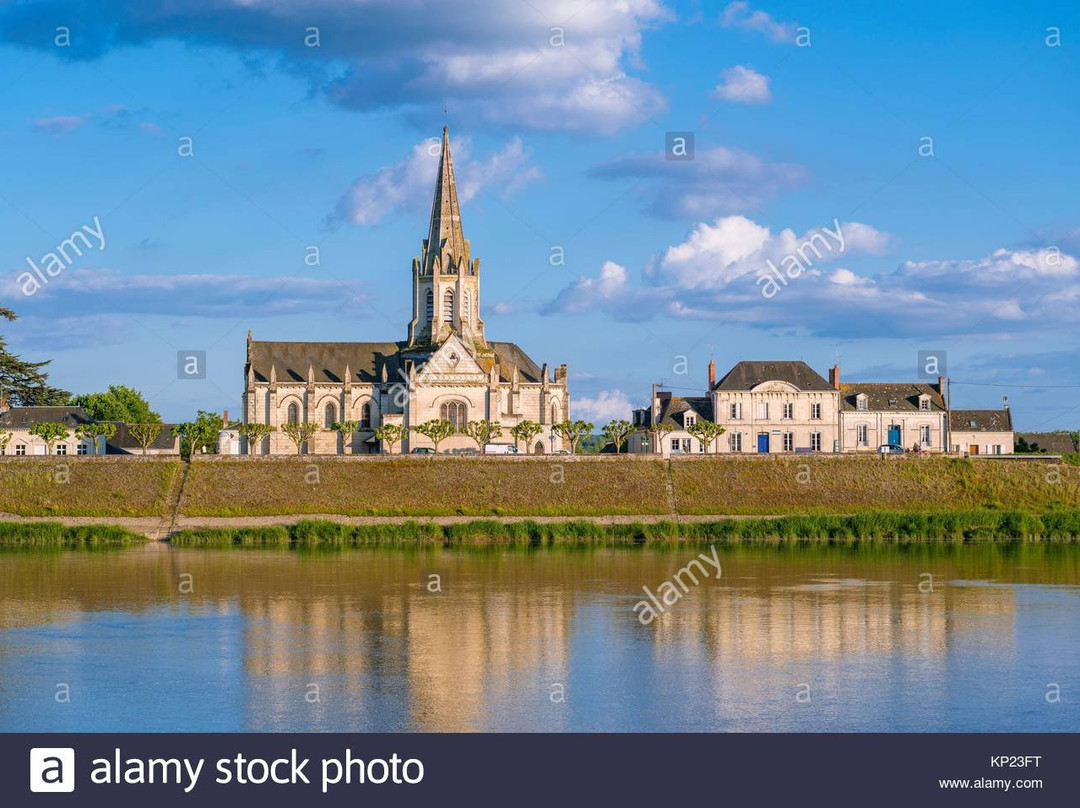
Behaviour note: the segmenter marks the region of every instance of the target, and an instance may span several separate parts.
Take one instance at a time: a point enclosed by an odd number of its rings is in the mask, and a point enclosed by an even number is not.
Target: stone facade
[[[972,455],[990,455],[1013,454],[1015,441],[1010,408],[1007,406],[1000,410],[953,410],[950,414],[950,442],[952,451]]]
[[[916,448],[920,451],[939,453],[948,451],[947,440],[948,413],[943,395],[944,378],[935,383],[869,383],[839,384],[841,395],[841,450],[847,452],[877,452],[882,445],[896,444],[909,451]]]
[[[541,424],[544,429],[525,451],[544,454],[564,448],[564,441],[552,432],[552,424],[569,419],[570,409],[566,364],[553,369],[536,363],[514,343],[488,341],[480,314],[480,261],[472,257],[469,241],[464,238],[448,134],[444,126],[440,161],[427,237],[412,265],[412,314],[405,341],[381,343],[256,342],[248,335],[244,401],[244,423],[269,423],[277,429],[261,446],[242,446],[247,454],[296,454],[296,447],[280,428],[290,421],[312,421],[322,428],[304,449],[307,454],[362,454],[381,450],[373,431],[384,422],[412,427],[442,417],[462,427],[469,421],[489,420],[501,423],[503,434],[494,442],[513,444],[509,429],[526,418]],[[394,453],[432,446],[430,440],[410,430],[404,442],[393,446]],[[440,451],[453,452],[478,448],[471,439],[457,434],[440,444]],[[341,421],[358,421],[360,429],[344,439],[329,426]]]

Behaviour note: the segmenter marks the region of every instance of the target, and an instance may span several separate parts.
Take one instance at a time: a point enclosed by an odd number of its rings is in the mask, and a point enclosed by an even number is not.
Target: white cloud
[[[740,149],[722,146],[705,148],[696,143],[694,160],[667,160],[662,152],[627,156],[595,167],[591,172],[594,177],[617,180],[636,180],[642,184],[641,195],[646,201],[650,212],[660,217],[702,219],[757,207],[767,198],[786,188],[798,186],[804,182],[808,173],[804,166],[784,163],[771,163]]]
[[[768,76],[756,72],[753,68],[739,65],[722,71],[722,82],[715,87],[714,94],[720,99],[738,103],[762,104],[772,101],[772,96],[769,84],[770,80]]]
[[[90,120],[92,116],[88,113],[80,116],[60,116],[40,118],[33,122],[33,131],[57,135],[69,133],[81,127]]]
[[[581,0],[546,0],[542,3],[509,3],[504,0],[472,0],[466,6],[441,0],[184,0],[95,3],[94,24],[80,29],[80,58],[93,58],[120,47],[142,45],[156,40],[182,38],[187,43],[229,47],[246,57],[278,56],[284,68],[306,79],[317,92],[346,107],[367,110],[399,110],[411,115],[448,103],[455,119],[551,130],[611,132],[640,123],[666,107],[660,91],[628,71],[640,68],[643,32],[674,17],[659,0],[624,0],[588,3]],[[0,4],[0,39],[40,50],[52,49],[52,38],[37,35],[40,30],[52,30],[58,20],[80,19],[84,0],[54,0],[35,4]],[[318,28],[318,47],[310,47],[312,27]]]
[[[598,279],[584,278],[568,286],[541,310],[545,313],[579,313],[602,310],[617,319],[651,318],[663,313],[671,318],[708,320],[829,337],[930,337],[940,335],[1040,332],[1057,335],[1074,325],[1080,293],[1080,261],[1051,247],[999,248],[983,258],[905,261],[893,271],[876,274],[861,272],[851,264],[862,255],[878,255],[892,244],[890,235],[862,223],[830,224],[800,236],[788,229],[776,233],[742,216],[731,216],[694,227],[683,241],[660,253],[646,269],[641,284],[633,283],[630,272],[600,272]],[[813,234],[825,229],[842,234],[843,250],[821,248],[821,257],[803,249],[810,260],[770,298],[761,295],[770,265],[783,268],[785,256],[794,256]],[[846,266],[827,268],[841,259]],[[840,239],[828,237],[836,247]]]
[[[795,43],[795,25],[791,23],[782,23],[777,21],[766,12],[752,9],[749,3],[744,0],[738,0],[725,7],[721,17],[721,22],[724,27],[731,27],[757,31],[764,34],[775,42]]]
[[[1073,327],[1080,294],[1080,262],[1072,255],[1050,248],[997,249],[980,259],[904,261],[894,271],[873,275],[858,271],[853,264],[861,255],[880,254],[891,245],[891,236],[863,223],[844,223],[840,227],[845,249],[821,250],[821,257],[804,250],[810,260],[769,299],[762,294],[770,265],[778,267],[816,232],[835,232],[835,222],[799,236],[788,228],[777,233],[744,217],[734,216],[695,226],[684,241],[661,252],[645,270],[640,284],[634,284],[629,272],[602,272],[598,278],[582,278],[562,290],[542,311],[567,314],[602,311],[618,319],[629,319],[627,311],[640,320],[660,315],[684,319],[715,319],[726,323],[834,337],[925,337],[962,334],[1013,334],[1024,331],[1058,334]],[[827,265],[842,260],[845,265],[830,269]],[[835,247],[841,240],[830,236]]]
[[[633,406],[628,396],[622,390],[615,389],[600,391],[595,397],[578,396],[572,402],[574,418],[589,421],[595,424],[597,429],[613,419],[630,419]]]
[[[0,284],[0,299],[18,301],[19,313],[31,317],[46,307],[52,312],[84,311],[105,314],[184,315],[198,317],[258,317],[337,310],[344,306],[361,306],[368,302],[362,286],[356,282],[314,278],[200,274],[154,275],[127,275],[111,269],[67,270],[31,296],[24,295],[17,277],[26,267],[6,273],[7,281]]]
[[[395,164],[381,168],[374,174],[357,179],[338,202],[334,221],[344,221],[357,225],[374,225],[393,211],[419,211],[429,206],[440,154],[440,142],[431,138],[416,145],[405,158]],[[465,204],[483,191],[493,187],[504,197],[541,178],[540,168],[529,164],[530,152],[526,150],[520,138],[514,137],[500,150],[481,160],[469,160],[473,146],[469,138],[453,138],[451,145],[460,201]]]

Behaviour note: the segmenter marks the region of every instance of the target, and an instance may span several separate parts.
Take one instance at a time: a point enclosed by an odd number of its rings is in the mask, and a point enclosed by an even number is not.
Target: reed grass
[[[489,545],[555,546],[560,545],[618,545],[625,546],[676,543],[800,541],[843,542],[868,541],[918,542],[927,541],[1033,540],[1080,540],[1080,509],[1064,509],[1037,515],[1019,511],[975,510],[930,513],[881,511],[847,515],[807,515],[776,518],[749,518],[709,521],[600,524],[596,522],[575,520],[553,522],[480,520],[443,525],[417,522],[355,525],[319,520],[302,520],[293,525],[264,528],[225,528],[184,530],[169,539],[178,546],[337,547],[377,544],[432,544],[448,546]]]
[[[57,522],[13,523],[0,523],[0,548],[90,548],[124,546],[146,541],[146,536],[116,526],[102,525],[67,526]]]

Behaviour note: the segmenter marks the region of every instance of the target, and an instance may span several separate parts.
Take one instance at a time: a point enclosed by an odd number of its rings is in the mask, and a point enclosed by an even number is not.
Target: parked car
[[[568,450],[564,449],[558,449],[553,452],[553,454],[558,455],[568,455],[572,453]]]
[[[485,446],[485,453],[493,455],[496,454],[517,454],[517,447],[511,444],[497,443],[490,443]]]
[[[884,454],[903,454],[907,451],[902,445],[896,444],[884,444],[879,447],[879,453]]]
[[[434,455],[435,453],[434,449],[430,447],[416,447],[411,450],[411,454],[424,455]]]
[[[453,455],[478,455],[479,451],[475,448],[469,447],[462,447],[449,450],[445,453]]]

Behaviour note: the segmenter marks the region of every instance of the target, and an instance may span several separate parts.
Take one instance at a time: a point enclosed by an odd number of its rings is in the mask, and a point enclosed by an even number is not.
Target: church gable
[[[425,383],[474,382],[486,382],[488,374],[461,340],[455,335],[451,335],[428,359],[418,373],[420,380]]]

